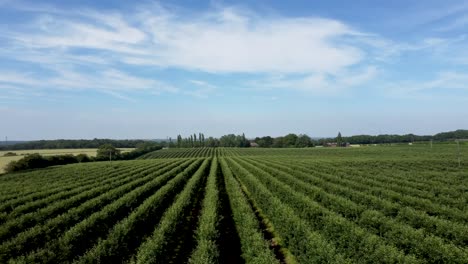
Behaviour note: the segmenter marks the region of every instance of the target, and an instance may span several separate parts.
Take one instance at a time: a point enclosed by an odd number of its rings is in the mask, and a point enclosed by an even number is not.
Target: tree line
[[[11,144],[4,144],[0,146],[0,150],[22,150],[45,149],[70,149],[93,148],[97,148],[105,144],[110,144],[117,148],[136,148],[138,144],[143,144],[148,142],[148,140],[131,140],[127,139],[123,140],[105,139],[98,139],[97,138],[90,140],[83,139],[73,140],[64,139],[52,140],[48,140],[28,141],[10,145]]]
[[[74,155],[70,154],[61,155],[43,156],[36,153],[27,155],[21,159],[16,161],[11,161],[5,168],[6,173],[34,169],[43,168],[52,166],[76,163],[80,163],[111,160],[131,160],[150,152],[162,149],[160,144],[152,142],[145,142],[143,143],[137,144],[135,149],[129,152],[122,153],[118,148],[110,144],[102,144],[97,150],[97,155],[93,157],[83,154]]]
[[[252,140],[247,139],[244,133],[241,135],[230,134],[222,136],[219,138],[211,137],[207,137],[202,133],[194,133],[187,137],[183,137],[179,134],[174,142],[171,137],[166,141],[160,141],[156,143],[161,147],[178,148],[211,147],[249,147],[254,143],[261,147],[272,148],[310,147],[324,145],[328,143],[336,143],[340,145],[348,143],[351,144],[377,144],[400,143],[418,142],[427,141],[447,141],[459,139],[468,139],[468,130],[455,130],[457,131],[444,132],[433,135],[418,135],[412,134],[398,135],[394,134],[372,135],[363,135],[345,136],[325,138],[312,138],[304,134],[297,135],[292,133],[278,137],[265,136],[256,138]],[[0,146],[0,150],[23,150],[40,149],[97,148],[108,143],[117,148],[137,148],[138,144],[153,143],[155,141],[141,140],[126,140],[96,139],[89,140],[67,140],[63,139],[55,140],[46,140],[23,142],[17,144]]]
[[[434,135],[424,135],[406,134],[402,135],[390,134],[385,134],[373,136],[371,135],[357,135],[346,137],[342,137],[343,142],[346,142],[352,144],[380,144],[399,143],[403,143],[431,141],[451,141],[459,139],[468,139],[468,130],[458,130],[454,131],[438,133]],[[336,142],[336,138],[325,138],[317,140],[317,144],[321,145],[325,142]]]
[[[398,135],[391,134],[375,135],[356,135],[347,137],[342,136],[340,131],[336,137],[314,139],[304,134],[297,135],[292,133],[285,136],[275,137],[266,136],[254,138],[254,142],[260,147],[271,148],[292,148],[297,147],[299,148],[317,146],[325,146],[329,143],[334,143],[338,146],[345,146],[347,143],[352,144],[378,144],[401,143],[420,142],[433,140],[434,141],[448,141],[460,139],[468,139],[468,130],[457,130],[455,131],[439,133],[434,135],[416,135],[412,134]]]
[[[250,147],[251,143],[246,137],[244,133],[240,135],[231,134],[225,135],[219,138],[210,137],[206,138],[203,133],[199,133],[197,138],[197,133],[184,138],[180,135],[177,136],[177,139],[175,143],[170,139],[168,147],[186,148],[203,147]]]
[[[211,147],[245,147],[256,146],[266,148],[299,148],[319,146],[327,146],[329,142],[339,146],[345,146],[348,144],[378,144],[401,143],[420,142],[433,140],[434,141],[447,141],[459,139],[468,139],[468,130],[455,130],[457,131],[444,132],[433,135],[417,135],[413,134],[397,135],[393,134],[371,135],[366,135],[342,136],[339,131],[337,137],[323,138],[312,138],[305,134],[298,134],[291,133],[284,136],[274,137],[269,136],[257,137],[252,140],[247,139],[244,133],[241,135],[230,134],[222,136],[220,138],[208,137],[207,139],[203,133],[193,134],[184,138],[179,134],[175,143],[170,138],[169,142],[162,142],[165,146],[175,148]]]

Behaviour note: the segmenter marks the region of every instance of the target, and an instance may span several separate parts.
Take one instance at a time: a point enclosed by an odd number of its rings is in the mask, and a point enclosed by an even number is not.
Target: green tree
[[[297,139],[296,140],[295,147],[300,148],[302,148],[312,146],[312,141],[310,137],[306,135],[299,135]]]
[[[101,160],[118,159],[120,156],[120,150],[114,147],[113,145],[109,144],[104,144],[99,147],[97,151],[96,159]]]
[[[343,139],[341,133],[339,132],[336,138],[337,147],[338,146],[340,147],[343,146]]]
[[[277,148],[282,148],[284,145],[284,137],[278,137],[274,138],[273,142],[272,147]]]
[[[269,136],[265,136],[265,137],[258,138],[260,137],[255,138],[255,142],[260,146],[258,147],[268,148],[272,147],[274,140],[273,138]]]
[[[295,134],[291,133],[287,135],[283,138],[283,147],[292,148],[290,147],[295,147],[298,136]]]
[[[182,142],[182,138],[180,134],[177,136],[177,147],[180,148],[181,148]]]

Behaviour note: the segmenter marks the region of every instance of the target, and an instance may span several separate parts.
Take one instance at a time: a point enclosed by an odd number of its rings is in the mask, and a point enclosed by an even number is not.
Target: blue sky
[[[28,1],[0,0],[0,135],[19,140],[69,138],[163,138],[202,132],[209,136],[219,136],[229,133],[244,133],[249,137],[268,135],[277,136],[289,133],[303,133],[312,136],[335,136],[339,130],[343,135],[393,133],[429,134],[468,127],[468,1],[175,1],[167,2],[139,1],[137,5],[131,1]]]

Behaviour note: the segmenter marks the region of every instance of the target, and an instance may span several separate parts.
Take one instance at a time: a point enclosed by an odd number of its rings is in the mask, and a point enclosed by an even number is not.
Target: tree
[[[277,148],[282,148],[284,144],[283,142],[284,137],[277,137],[275,138],[274,138],[273,142],[272,147]]]
[[[258,147],[268,148],[272,147],[274,140],[273,138],[269,136],[265,136],[265,137],[258,138],[260,137],[255,138],[255,142],[260,146]]]
[[[180,148],[181,148],[182,142],[182,136],[179,134],[177,137],[177,147]]]
[[[300,148],[302,148],[312,146],[312,141],[310,137],[306,135],[299,135],[296,140],[295,147]]]
[[[209,137],[206,141],[206,143],[205,143],[207,147],[218,147],[219,145],[219,140],[215,138],[211,137]]]
[[[298,136],[295,134],[291,133],[287,135],[283,138],[283,147],[285,147],[290,148],[295,146]]]
[[[339,132],[336,139],[337,145],[338,146],[340,147],[343,146],[343,141],[341,133]]]
[[[77,155],[76,154],[76,159],[79,163],[84,162],[90,162],[91,160],[88,155],[81,153]]]
[[[97,151],[96,159],[100,160],[117,159],[120,157],[120,150],[114,147],[113,145],[109,144],[104,144],[99,147]]]

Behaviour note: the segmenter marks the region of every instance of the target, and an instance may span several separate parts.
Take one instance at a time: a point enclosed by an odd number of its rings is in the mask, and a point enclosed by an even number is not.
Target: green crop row
[[[218,187],[217,183],[219,179],[217,179],[219,169],[217,158],[214,158],[210,169],[205,192],[205,200],[204,198],[198,227],[195,234],[197,245],[190,258],[188,263],[195,264],[211,264],[218,263],[219,251],[217,243],[219,236],[219,232],[218,232],[220,217],[219,212],[220,208]]]
[[[232,208],[233,217],[238,234],[240,238],[242,254],[243,259],[249,264],[251,263],[262,264],[279,263],[272,252],[269,247],[270,246],[264,238],[255,215],[239,185],[236,181],[229,166],[222,157],[220,161],[226,187],[226,191],[228,195],[231,208]],[[274,241],[270,241],[271,244]]]
[[[285,185],[293,189],[298,193],[302,193],[319,204],[333,211],[349,217],[355,222],[370,232],[384,238],[389,243],[396,246],[407,254],[413,254],[420,258],[425,258],[432,262],[445,262],[462,263],[462,260],[468,258],[467,252],[457,247],[450,243],[446,243],[441,239],[430,234],[425,234],[419,230],[416,230],[404,224],[386,216],[376,211],[366,210],[364,206],[358,205],[353,202],[334,195],[295,179],[296,178],[284,173],[279,173],[275,170],[269,170],[268,174],[273,175]],[[259,174],[267,171],[269,167],[264,167],[256,163],[249,165],[243,162],[244,166],[257,170]],[[349,211],[352,214],[348,215]]]
[[[227,158],[229,166],[233,171],[235,176],[238,177],[242,184],[253,200],[257,203],[258,207],[262,212],[271,222],[278,235],[279,239],[277,243],[289,249],[296,258],[299,263],[349,263],[352,261],[338,252],[334,245],[317,232],[311,230],[307,221],[309,219],[300,217],[291,207],[286,205],[284,202],[290,196],[281,197],[281,199],[268,190],[259,180],[265,175],[253,175],[231,158]]]
[[[175,240],[174,236],[181,227],[179,223],[187,217],[187,208],[193,203],[194,197],[196,197],[203,182],[203,178],[206,177],[206,170],[210,163],[210,159],[206,159],[200,168],[190,179],[182,192],[177,197],[175,201],[163,215],[160,222],[157,226],[152,235],[139,247],[136,259],[136,263],[163,263],[172,250],[168,243],[172,240]],[[217,162],[214,159],[213,162]]]
[[[63,214],[49,220],[42,225],[38,225],[19,234],[13,239],[4,243],[0,247],[1,257],[7,257],[9,258],[23,255],[45,244],[50,241],[47,245],[59,256],[68,252],[62,248],[58,251],[53,241],[61,234],[67,231],[64,237],[71,236],[70,238],[65,238],[66,242],[77,236],[81,228],[86,230],[82,233],[86,238],[91,240],[91,234],[102,232],[106,232],[106,226],[105,219],[109,219],[112,221],[121,217],[125,217],[132,208],[140,203],[156,189],[164,183],[164,178],[169,178],[182,169],[182,166],[192,162],[189,160],[180,166],[176,165],[164,167],[160,170],[140,178],[137,176],[135,181],[126,184],[107,192],[76,207]],[[93,222],[94,231],[82,227],[90,227],[89,222]],[[55,255],[48,256],[40,251],[42,255],[49,257],[55,257]],[[88,214],[92,214],[89,218],[85,219]],[[73,224],[81,223],[74,227]],[[161,176],[154,178],[160,173]],[[97,222],[103,218],[102,222]],[[44,262],[42,261],[32,261],[35,262]]]
[[[196,169],[204,171],[209,162],[206,159],[200,167],[201,160],[199,159],[194,162],[182,172],[169,181],[156,192],[133,211],[129,216],[113,226],[111,230],[105,239],[100,241],[82,257],[77,260],[78,263],[93,263],[97,262],[104,263],[109,263],[122,262],[123,259],[132,257],[132,252],[137,248],[145,238],[148,231],[148,227],[154,227],[159,221],[160,217],[164,211],[171,203],[173,199],[179,192],[192,175]]]
[[[320,176],[316,175],[311,170],[307,173],[297,169],[301,167],[295,165],[294,170],[289,166],[262,160],[263,168],[272,173],[278,173],[283,172],[287,173],[287,177],[291,177],[296,178],[306,183],[308,188],[321,188],[323,195],[330,194],[345,198],[362,206],[358,210],[351,210],[356,207],[346,205],[339,211],[346,217],[356,217],[365,210],[370,209],[377,210],[387,216],[418,229],[423,228],[429,234],[433,234],[444,238],[447,242],[451,242],[462,246],[468,244],[468,227],[459,223],[428,215],[424,212],[400,205],[399,203],[385,200],[380,197],[368,194],[357,190],[356,183],[348,180],[340,180],[337,176],[320,174]],[[327,205],[330,209],[339,205],[331,201]],[[323,201],[322,197],[316,197],[313,199],[319,199]]]

